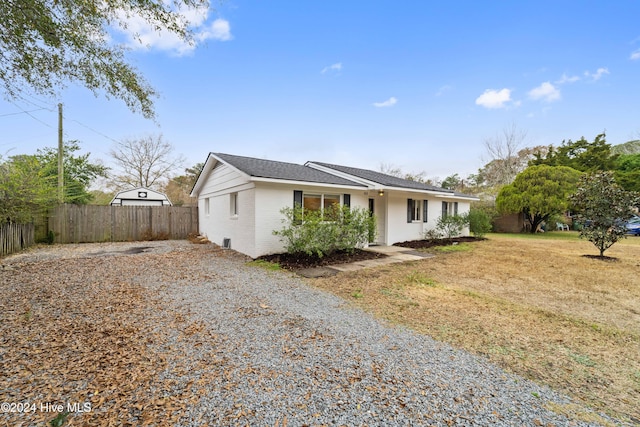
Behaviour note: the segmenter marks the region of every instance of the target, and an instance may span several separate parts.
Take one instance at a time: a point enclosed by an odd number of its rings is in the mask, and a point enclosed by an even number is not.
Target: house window
[[[231,193],[230,196],[230,214],[233,218],[238,216],[238,193]]]
[[[302,203],[303,211],[321,211],[323,212],[331,209],[334,207],[340,207],[340,195],[322,194],[308,194],[304,193]]]
[[[458,202],[442,202],[442,217],[445,218],[448,216],[453,216],[458,214]]]
[[[205,198],[204,201],[204,207],[205,215],[207,215],[207,217],[210,213],[210,198]]]
[[[420,221],[424,216],[424,220],[426,223],[427,213],[426,209],[427,205],[427,200],[421,200],[407,199],[407,222]],[[423,216],[419,215],[422,208],[425,208]]]
[[[323,198],[323,209],[327,209],[338,206],[339,208],[340,204],[340,196],[338,195],[324,195]]]
[[[320,211],[322,207],[322,194],[304,194],[303,197],[303,206],[302,204],[304,210],[315,211]]]

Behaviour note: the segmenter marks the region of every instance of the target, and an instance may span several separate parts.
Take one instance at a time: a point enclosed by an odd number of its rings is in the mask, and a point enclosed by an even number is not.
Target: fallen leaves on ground
[[[65,426],[175,425],[186,412],[188,406],[197,403],[197,384],[179,381],[180,375],[197,368],[196,364],[206,361],[170,358],[165,355],[174,340],[214,340],[210,336],[202,337],[203,327],[165,309],[163,301],[147,288],[136,284],[136,277],[158,275],[148,263],[149,256],[131,255],[59,259],[19,263],[0,273],[0,360],[3,364],[0,379],[0,402],[27,404],[13,407],[21,411],[0,413],[0,424],[15,426],[49,425],[55,419],[61,420],[64,412],[71,412],[64,422]],[[154,255],[157,264],[187,264],[191,251]],[[162,274],[185,275],[179,268]]]

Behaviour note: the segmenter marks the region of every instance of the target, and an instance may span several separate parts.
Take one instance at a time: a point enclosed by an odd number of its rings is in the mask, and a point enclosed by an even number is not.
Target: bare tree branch
[[[490,158],[487,165],[491,165],[494,170],[495,176],[495,184],[504,185],[511,183],[515,177],[521,170],[521,160],[518,154],[527,137],[527,131],[519,129],[514,121],[509,125],[505,126],[501,133],[492,138],[485,139],[484,143],[486,151]]]
[[[118,187],[141,187],[159,189],[166,184],[175,170],[182,168],[185,161],[183,155],[173,156],[173,146],[168,142],[164,140],[162,134],[155,136],[151,135],[135,140],[124,140],[118,144],[109,152],[121,173],[112,178],[112,184]]]

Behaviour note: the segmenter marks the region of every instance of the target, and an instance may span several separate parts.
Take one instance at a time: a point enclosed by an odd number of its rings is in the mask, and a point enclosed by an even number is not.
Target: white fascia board
[[[310,162],[308,162],[304,165],[345,179],[346,179],[363,184],[370,190],[375,189],[375,190],[384,189],[384,188],[381,184],[358,177],[330,168]]]
[[[210,153],[207,158],[200,174],[195,182],[190,194],[190,197],[198,197],[201,188],[206,180],[206,179],[219,160],[216,160],[214,156]]]
[[[307,186],[328,187],[335,188],[366,191],[368,188],[361,186],[353,186],[337,184],[326,183],[312,182],[308,181],[288,180],[271,178],[255,177],[250,177],[249,179],[250,181],[282,184],[286,184],[302,186],[302,185]]]
[[[215,167],[218,163],[222,163],[226,165],[233,170],[243,176],[248,180],[250,179],[250,176],[244,172],[238,169],[234,166],[226,162],[214,154],[210,153],[206,161],[202,171],[195,184],[190,194],[190,197],[198,197],[200,189],[203,186],[211,172]]]
[[[451,194],[449,195],[441,195],[435,196],[439,198],[444,198],[460,200],[478,201],[481,200],[477,197],[473,196],[462,196]]]
[[[251,177],[251,176],[237,168],[233,165],[216,156],[214,156],[216,155],[212,153],[209,155],[218,161],[218,162],[223,163],[242,176],[244,176],[248,181]]]
[[[438,191],[430,190],[424,190],[408,188],[398,187],[381,187],[386,191],[393,191],[404,192],[424,194],[432,195],[436,197],[446,197],[453,196],[453,193],[443,193]]]

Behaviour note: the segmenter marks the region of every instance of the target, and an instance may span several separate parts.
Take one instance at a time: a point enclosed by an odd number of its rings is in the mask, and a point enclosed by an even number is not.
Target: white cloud
[[[156,29],[143,18],[136,15],[127,16],[123,13],[118,17],[126,29],[118,28],[125,36],[127,46],[133,49],[152,49],[172,52],[178,55],[185,55],[195,50],[198,44],[210,40],[227,41],[233,38],[228,21],[219,18],[207,25],[209,8],[199,7],[201,8],[188,8],[180,12],[182,22],[188,24],[194,35],[194,40],[190,43],[183,40],[175,34],[163,29]]]
[[[631,53],[630,58],[628,59],[633,60],[640,60],[640,49]]]
[[[594,81],[596,81],[600,79],[603,75],[608,74],[609,74],[609,72],[607,68],[598,68],[596,72],[594,73],[590,73],[589,71],[585,71],[584,74],[585,76],[590,78]]]
[[[342,63],[340,62],[338,63],[336,63],[329,66],[324,67],[321,72],[323,74],[329,71],[340,71],[342,68]]]
[[[233,39],[230,29],[230,25],[228,21],[223,19],[218,18],[212,22],[208,29],[200,31],[197,35],[198,40],[203,41],[208,39],[212,39],[220,41],[228,41]]]
[[[560,99],[561,97],[560,92],[554,85],[549,82],[544,82],[539,86],[531,90],[528,94],[532,99],[537,100],[542,100],[548,102],[552,102]]]
[[[378,107],[390,107],[396,104],[397,103],[397,99],[395,97],[391,97],[387,100],[382,102],[379,102],[373,103],[373,106]]]
[[[562,77],[554,82],[557,84],[573,83],[580,80],[580,77],[578,76],[567,76],[566,73],[563,73]]]
[[[498,91],[492,89],[488,89],[481,95],[475,100],[475,104],[491,109],[502,108],[506,107],[507,102],[511,101],[511,90],[505,88]]]

